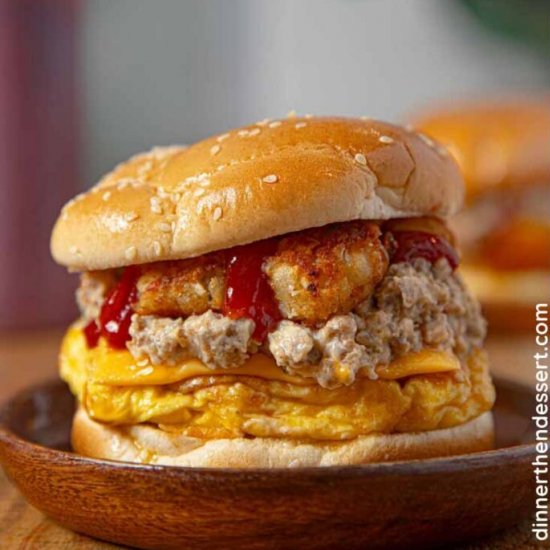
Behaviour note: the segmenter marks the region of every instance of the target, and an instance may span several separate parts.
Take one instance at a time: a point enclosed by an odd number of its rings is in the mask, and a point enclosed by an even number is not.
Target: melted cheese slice
[[[145,360],[137,361],[127,350],[112,350],[102,339],[96,348],[88,349],[81,328],[73,325],[68,331],[63,342],[60,356],[61,372],[64,379],[71,381],[71,385],[80,386],[88,382],[112,386],[147,386],[166,385],[183,381],[200,376],[234,375],[259,377],[263,379],[280,381],[302,386],[316,384],[315,380],[286,374],[275,362],[272,358],[260,353],[252,355],[243,366],[224,369],[210,369],[198,359],[187,359],[176,365],[154,365]],[[453,354],[432,350],[425,350],[399,358],[388,365],[378,366],[376,371],[380,379],[393,380],[420,374],[448,372],[460,369],[460,362]]]
[[[460,370],[460,362],[454,354],[446,352],[426,349],[419,352],[409,354],[399,358],[386,365],[379,365],[376,369],[377,374],[381,379],[390,380],[394,380],[420,374],[432,374]]]

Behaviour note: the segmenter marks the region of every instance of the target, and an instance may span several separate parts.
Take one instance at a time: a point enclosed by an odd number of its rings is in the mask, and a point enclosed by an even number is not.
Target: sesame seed
[[[137,250],[135,246],[129,246],[125,251],[125,258],[130,261],[131,261],[135,259],[137,254]]]
[[[264,118],[263,120],[256,122],[256,125],[259,126],[264,126],[268,124],[271,120],[270,118]]]
[[[126,220],[129,222],[133,221],[139,218],[139,215],[135,212],[131,212],[126,215]]]
[[[153,163],[151,160],[147,160],[143,165],[139,167],[137,171],[139,176],[143,176],[153,168]]]
[[[309,119],[313,118],[313,114],[307,113],[309,114],[305,114],[304,117],[304,118]]]
[[[360,120],[365,121],[371,120],[370,119],[370,117],[366,116],[362,115],[364,116],[360,116]]]
[[[158,161],[162,161],[175,154],[186,147],[179,145],[172,145],[170,146],[158,146],[154,147],[144,155],[145,158],[149,157],[154,159]]]
[[[217,141],[220,142],[224,141],[226,139],[230,136],[230,133],[226,133],[217,137]]]
[[[425,143],[430,147],[435,147],[435,143],[429,137],[422,133],[418,133],[418,137]]]
[[[278,180],[278,176],[274,174],[270,174],[262,178],[262,181],[265,183],[276,183]]]
[[[252,137],[258,135],[261,131],[261,129],[259,128],[253,128],[248,134],[249,137]]]
[[[153,373],[154,372],[154,368],[152,366],[148,366],[148,367],[142,369],[136,373],[139,376],[145,376]]]
[[[153,213],[158,214],[162,214],[163,210],[158,198],[156,197],[151,197],[150,200],[150,208]]]
[[[295,125],[295,128],[298,129],[306,127],[308,125],[304,122],[300,122]]]
[[[160,256],[162,249],[162,248],[159,242],[158,241],[154,241],[152,244],[153,251],[156,257]]]
[[[295,118],[297,115],[295,110],[290,110],[287,114],[287,118]]]
[[[137,364],[138,367],[144,367],[148,365],[149,363],[148,359],[145,359],[138,361]]]
[[[102,200],[104,201],[108,201],[109,200],[111,196],[111,192],[110,191],[106,191],[102,196]]]
[[[216,207],[213,213],[213,219],[217,221],[218,220],[222,217],[223,213],[222,208],[218,206],[219,207]]]
[[[439,146],[436,146],[436,150],[441,156],[446,157],[449,155],[447,148],[441,145],[437,145]]]
[[[362,165],[365,166],[367,165],[367,161],[365,155],[361,153],[357,153],[354,158],[357,163]]]
[[[223,171],[225,169],[225,165],[220,165],[217,167],[217,171]]]
[[[204,188],[198,188],[194,193],[193,195],[196,197],[199,197],[204,194],[205,190]]]
[[[387,143],[385,144],[393,143],[394,139],[389,136],[385,135],[381,135],[378,140],[382,143]]]
[[[279,126],[283,123],[282,122],[277,120],[272,122],[267,126],[270,128],[274,128]]]
[[[221,149],[220,145],[216,144],[210,148],[210,151],[211,155],[215,155],[219,153]]]
[[[165,232],[170,232],[172,231],[172,227],[171,224],[164,222],[160,222],[162,223],[157,224],[157,227],[160,231]]]
[[[248,130],[241,130],[237,133],[239,137],[244,137],[248,136],[249,132]]]
[[[117,189],[122,190],[129,186],[133,181],[131,178],[122,178],[117,184]]]

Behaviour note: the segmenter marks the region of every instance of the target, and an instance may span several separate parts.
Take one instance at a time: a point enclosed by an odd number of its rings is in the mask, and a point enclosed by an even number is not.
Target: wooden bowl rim
[[[5,401],[0,408],[0,446],[10,447],[20,453],[39,457],[45,461],[59,462],[96,469],[122,470],[145,474],[155,474],[173,477],[207,474],[216,475],[274,475],[286,477],[320,477],[337,475],[353,477],[378,476],[383,475],[388,476],[408,474],[427,475],[440,472],[457,472],[474,469],[478,467],[487,468],[488,461],[500,465],[518,462],[526,459],[531,460],[536,450],[536,442],[455,456],[387,462],[379,462],[357,465],[342,465],[315,467],[271,468],[250,468],[190,467],[144,464],[93,458],[66,451],[56,449],[35,443],[16,434],[9,426],[10,410],[12,406],[34,394],[39,390],[48,392],[57,387],[66,385],[59,379],[51,379],[30,386],[16,393]],[[533,390],[524,384],[497,377],[493,377],[496,386],[504,387],[532,394]]]

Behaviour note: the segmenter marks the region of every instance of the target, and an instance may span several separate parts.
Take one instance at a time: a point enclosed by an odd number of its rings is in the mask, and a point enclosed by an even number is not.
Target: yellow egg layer
[[[322,388],[310,379],[286,375],[269,357],[257,353],[244,366],[232,369],[211,370],[197,360],[190,360],[174,366],[150,364],[136,361],[128,351],[111,350],[102,340],[95,349],[88,349],[80,327],[76,324],[68,332],[63,342],[60,359],[61,373],[92,419],[113,424],[153,423],[164,429],[200,438],[217,438],[250,436],[329,440],[344,440],[371,433],[423,431],[454,426],[465,422],[491,409],[494,399],[494,389],[490,379],[486,354],[479,350],[474,352],[466,366],[461,367],[456,357],[442,352],[426,350],[400,359],[392,364],[377,368],[379,380],[360,378],[350,386],[333,389]]]

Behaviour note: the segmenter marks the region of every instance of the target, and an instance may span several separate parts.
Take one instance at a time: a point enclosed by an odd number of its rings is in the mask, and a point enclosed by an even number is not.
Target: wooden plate
[[[323,548],[427,548],[475,538],[512,525],[530,513],[534,502],[531,463],[535,453],[530,423],[533,396],[530,390],[512,383],[497,380],[498,402],[496,408],[498,450],[449,458],[347,467],[309,468],[265,470],[197,469],[141,465],[89,459],[69,452],[69,434],[74,402],[65,385],[57,381],[31,388],[12,399],[0,413],[0,461],[9,477],[31,503],[63,526],[108,541],[144,548],[181,548],[192,549],[237,548],[241,549],[280,548],[318,549]]]

